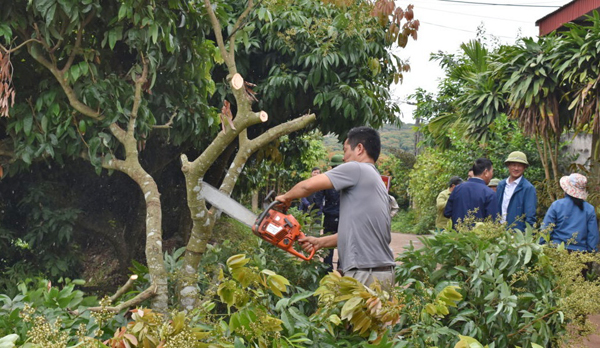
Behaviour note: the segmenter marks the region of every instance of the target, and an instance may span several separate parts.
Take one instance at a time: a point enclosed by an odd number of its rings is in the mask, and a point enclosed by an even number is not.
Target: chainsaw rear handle
[[[287,251],[296,256],[306,261],[310,261],[313,257],[315,253],[315,249],[314,246],[308,257],[292,248],[288,249]],[[304,238],[307,236],[302,232],[300,230],[300,238]]]
[[[276,200],[272,201],[257,218],[253,229],[252,229],[254,233],[261,237],[259,232],[256,232],[262,224],[264,219],[267,215],[271,209],[272,209],[277,205],[283,203]],[[283,250],[284,250],[306,261],[308,261],[312,259],[315,253],[315,249],[312,250],[308,257],[292,248],[286,248],[277,244],[276,246]],[[293,225],[286,217],[284,220],[286,224],[291,228]],[[301,231],[299,231],[299,238],[304,238],[307,236]],[[286,213],[287,209],[281,213]]]

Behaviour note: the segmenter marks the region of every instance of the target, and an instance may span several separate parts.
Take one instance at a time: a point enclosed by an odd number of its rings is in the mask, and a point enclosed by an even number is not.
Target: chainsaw
[[[273,245],[295,256],[307,261],[313,258],[315,250],[313,249],[308,257],[294,249],[293,245],[300,238],[304,238],[305,234],[300,229],[300,225],[296,219],[291,214],[287,214],[287,208],[281,202],[275,201],[271,202],[261,214],[257,216],[245,207],[222,192],[203,181],[200,192],[201,196],[211,204],[231,217],[250,227],[254,234]]]

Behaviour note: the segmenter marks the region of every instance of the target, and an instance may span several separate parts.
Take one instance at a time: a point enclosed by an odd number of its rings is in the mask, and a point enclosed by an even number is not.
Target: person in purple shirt
[[[565,176],[560,179],[560,186],[565,192],[565,198],[560,199],[552,203],[543,220],[542,229],[551,228],[550,237],[550,241],[557,244],[564,243],[567,250],[593,252],[597,251],[597,245],[599,241],[599,231],[594,207],[584,200],[589,196],[586,190],[587,178],[580,174],[575,173],[568,176]],[[546,243],[542,238],[541,243]]]
[[[472,168],[474,176],[454,189],[449,198],[444,211],[444,216],[451,219],[454,228],[468,216],[472,216],[476,219],[481,220],[490,217],[494,219],[498,216],[498,206],[496,194],[492,189],[487,186],[490,181],[493,177],[493,164],[488,158],[478,158],[475,162]]]

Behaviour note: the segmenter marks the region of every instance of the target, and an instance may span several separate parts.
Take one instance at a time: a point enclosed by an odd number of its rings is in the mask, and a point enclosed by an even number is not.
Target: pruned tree
[[[334,22],[326,31],[330,37],[324,38],[322,28],[315,26],[309,32],[313,45],[323,41],[338,57],[314,55],[312,62],[291,61],[301,82],[279,84],[273,80],[287,61],[271,60],[270,55],[301,43],[303,38],[284,39],[286,45],[265,45],[257,39],[262,36],[280,38],[277,28],[257,30],[253,23],[278,23],[272,11],[290,3],[277,1],[255,4],[253,0],[241,3],[127,0],[119,2],[92,0],[79,1],[19,0],[3,5],[0,29],[2,61],[2,104],[10,117],[2,119],[6,133],[2,139],[4,165],[13,176],[36,161],[53,160],[61,164],[74,158],[85,158],[100,172],[122,172],[137,185],[142,202],[146,260],[152,284],[135,299],[109,308],[117,311],[150,298],[156,311],[166,312],[168,305],[167,273],[162,260],[163,207],[155,175],[174,157],[153,156],[145,146],[150,143],[159,148],[170,148],[169,153],[152,148],[156,154],[179,153],[191,223],[181,275],[178,279],[179,302],[186,309],[193,308],[201,298],[196,284],[198,263],[211,236],[217,215],[198,194],[198,189],[215,163],[221,161],[229,166],[225,174],[217,179],[221,191],[230,194],[251,155],[280,136],[303,129],[316,120],[315,111],[331,110],[329,120],[319,122],[342,135],[351,122],[340,122],[332,115],[342,109],[344,117],[361,124],[377,125],[394,118],[395,108],[386,103],[387,87],[405,69],[400,60],[384,49],[400,38],[415,36],[418,23],[412,17],[412,9],[401,14],[388,4],[386,10],[394,24],[404,19],[411,23],[400,33],[386,36],[391,20],[381,23],[369,15],[375,7],[371,3],[333,4],[306,1],[295,12],[299,19],[311,14]],[[278,94],[262,87],[263,83],[290,94],[298,87],[300,103],[278,103]],[[253,75],[248,68],[255,55],[263,56],[262,74]],[[345,27],[347,12],[359,19],[354,30]],[[355,42],[353,49],[368,47],[363,53],[347,51],[346,42]],[[300,29],[297,22],[285,22],[289,28]],[[253,42],[262,50],[252,52]],[[319,72],[327,77],[322,80],[315,75]],[[233,157],[222,156],[226,150]],[[360,106],[351,111],[353,103]]]

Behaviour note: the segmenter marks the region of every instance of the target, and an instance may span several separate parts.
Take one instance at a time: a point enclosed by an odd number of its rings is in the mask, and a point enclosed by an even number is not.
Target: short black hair
[[[320,167],[313,167],[311,171],[311,172],[317,170],[321,171],[319,170],[321,170]]]
[[[450,178],[448,187],[450,188],[451,187],[454,185],[458,185],[462,183],[464,181],[458,176],[454,176]]]
[[[352,128],[348,133],[347,142],[351,149],[354,149],[359,143],[362,144],[366,151],[368,156],[375,161],[377,161],[379,157],[381,149],[381,144],[380,137],[378,132],[372,128],[364,126]]]
[[[493,166],[493,165],[492,161],[486,158],[480,158],[475,161],[475,162],[472,168],[474,176],[478,176],[482,174],[486,169],[491,170]]]

